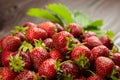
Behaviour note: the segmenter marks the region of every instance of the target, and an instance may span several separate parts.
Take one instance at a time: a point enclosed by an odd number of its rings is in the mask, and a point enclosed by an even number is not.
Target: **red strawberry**
[[[2,67],[0,70],[0,80],[14,80],[15,76],[15,73],[7,67]]]
[[[71,58],[74,60],[78,58],[80,57],[78,56],[82,56],[84,53],[85,55],[89,60],[91,55],[90,49],[85,46],[76,46],[73,50],[71,54]]]
[[[43,40],[43,42],[45,45],[47,47],[51,49],[54,48],[53,41],[53,39],[51,38],[45,38],[47,39]]]
[[[96,73],[102,77],[104,77],[110,75],[115,65],[113,61],[110,59],[106,57],[98,57],[96,60],[95,65],[96,63]]]
[[[94,61],[98,58],[96,57],[102,56],[106,56],[107,58],[110,54],[110,51],[109,50],[106,46],[102,45],[94,47],[91,51],[91,53],[93,56]]]
[[[97,75],[95,75],[88,77],[88,79],[86,80],[105,80],[103,78]]]
[[[75,64],[72,62],[66,62],[62,64],[61,67],[62,73],[64,77],[65,75],[65,77],[69,75],[73,77],[73,78],[77,78],[79,75],[79,67]]]
[[[50,57],[56,60],[60,60],[63,61],[64,57],[63,56],[58,50],[51,50],[49,53]]]
[[[27,22],[22,26],[25,27],[36,27],[36,24],[35,24],[31,22]]]
[[[82,40],[84,40],[84,39],[92,36],[96,36],[96,33],[95,32],[87,31],[81,36]]]
[[[82,33],[82,27],[75,23],[71,23],[67,26],[68,28],[69,31],[70,29],[70,33],[75,37],[79,37]]]
[[[51,58],[46,60],[41,64],[41,66],[39,68],[38,73],[39,71],[39,75],[41,75],[45,76],[49,79],[54,79],[56,75],[55,64],[54,66],[55,60]]]
[[[102,45],[102,43],[99,39],[99,38],[95,36],[90,36],[92,37],[85,38],[83,41],[88,48],[91,49],[94,47],[101,45]]]
[[[78,77],[80,78],[73,79],[76,80],[88,80],[83,76]]]
[[[46,49],[42,47],[42,43],[40,41],[40,45],[36,45],[39,44],[39,40],[37,43],[37,41],[35,42],[36,46],[35,44],[36,48],[35,46],[34,48],[30,54],[31,59],[33,63],[34,68],[35,68],[37,71],[39,67],[48,57],[49,59],[49,54]]]
[[[57,29],[55,25],[55,24],[52,23],[52,22],[46,21],[48,22],[44,22],[37,25],[39,26],[36,27],[44,29],[47,33],[48,35],[48,37],[52,37],[53,34],[55,34],[55,32]]]
[[[55,23],[55,25],[57,29],[58,32],[65,30],[64,29],[62,26],[57,23]]]
[[[47,32],[44,30],[40,28],[34,27],[30,27],[26,32],[27,39],[31,42],[34,42],[35,39],[40,40],[38,39],[43,39],[47,38]]]
[[[100,38],[100,39],[103,44],[104,45],[110,49],[112,49],[113,45],[113,43],[110,38],[106,35],[105,35]]]
[[[62,32],[57,33],[54,35],[53,35],[52,39],[53,37],[53,43],[56,49],[60,51],[61,52],[67,52],[68,50],[67,42],[67,38],[73,38],[72,34],[69,34],[71,33],[64,31],[60,31]]]
[[[36,76],[34,72],[30,71],[24,71],[22,72],[16,76],[14,80],[36,80],[35,77]]]
[[[25,39],[25,35],[24,34],[20,32],[16,32],[14,35],[14,36],[19,37],[21,41],[24,41]]]
[[[14,51],[18,50],[19,46],[20,46],[21,42],[20,38],[19,38],[15,36],[7,36],[3,38],[2,37],[1,45],[2,51]]]
[[[120,68],[120,53],[113,53],[112,55],[112,59],[116,65],[118,65]]]

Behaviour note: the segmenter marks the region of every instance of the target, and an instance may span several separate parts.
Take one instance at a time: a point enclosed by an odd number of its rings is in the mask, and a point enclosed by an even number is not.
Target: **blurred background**
[[[42,22],[42,20],[37,18],[27,16],[26,13],[27,10],[34,7],[43,8],[44,8],[45,5],[51,3],[61,3],[67,6],[71,11],[78,10],[82,11],[83,12],[89,16],[93,19],[103,19],[104,21],[104,26],[103,24],[102,29],[111,30],[116,34],[115,40],[119,41],[117,39],[118,35],[119,37],[120,25],[120,0],[0,0],[0,38],[6,35],[10,34],[10,30],[11,30],[17,25],[21,26],[22,25],[26,22],[33,22],[37,24],[41,22]]]

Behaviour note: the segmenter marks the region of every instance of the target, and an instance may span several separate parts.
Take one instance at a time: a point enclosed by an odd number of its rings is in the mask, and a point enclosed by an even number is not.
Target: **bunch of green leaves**
[[[63,26],[65,26],[69,24],[70,23],[76,23],[82,26],[85,32],[86,30],[88,31],[92,31],[96,33],[97,33],[98,37],[103,36],[101,35],[106,34],[106,31],[102,30],[100,30],[102,25],[103,25],[103,20],[93,20],[85,14],[79,11],[75,11],[72,13],[69,8],[62,4],[52,3],[54,4],[49,4],[45,6],[45,9],[37,8],[32,8],[27,11],[27,15],[34,17],[41,18],[54,22],[58,23]]]

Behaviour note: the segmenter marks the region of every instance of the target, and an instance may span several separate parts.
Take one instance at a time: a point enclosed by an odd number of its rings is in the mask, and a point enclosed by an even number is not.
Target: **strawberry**
[[[51,38],[45,38],[47,39],[43,40],[43,42],[45,45],[47,47],[51,49],[54,48],[53,41],[53,39]]]
[[[69,75],[73,78],[77,78],[79,75],[79,67],[75,64],[72,62],[64,62],[61,66],[62,73],[64,77],[69,76]]]
[[[73,35],[68,32],[64,31],[60,31],[62,32],[59,32],[53,35],[52,40],[53,38],[53,43],[55,48],[61,52],[67,52],[68,50],[68,48],[69,46],[67,46],[67,43],[71,43],[69,42],[71,41],[67,42],[69,41],[66,39],[70,38],[68,39],[72,40],[73,36]],[[72,44],[69,44],[70,45]]]
[[[78,77],[80,78],[73,79],[76,80],[88,80],[83,76]]]
[[[19,37],[21,41],[24,41],[25,39],[25,35],[24,34],[20,32],[16,32],[14,35],[14,36]]]
[[[35,39],[40,40],[38,39],[43,39],[47,38],[47,32],[44,30],[40,28],[35,27],[31,27],[26,31],[26,35],[28,40],[33,43]]]
[[[82,33],[82,27],[79,25],[75,23],[70,23],[70,25],[69,23],[67,27],[69,31],[74,37],[79,37]]]
[[[20,46],[21,42],[20,38],[19,38],[15,36],[5,36],[7,37],[3,37],[1,41],[1,45],[2,51],[14,51],[18,50],[19,46]]]
[[[64,57],[63,56],[58,50],[51,50],[49,53],[50,57],[56,60],[60,60],[63,61]]]
[[[37,77],[36,76],[34,72],[32,71],[28,71],[30,70],[26,71],[28,70],[24,71],[17,75],[14,80],[36,80]]]
[[[1,67],[0,72],[0,80],[14,80],[15,76],[16,76],[14,72],[11,70],[9,69],[11,68],[5,67]]]
[[[115,65],[113,61],[109,58],[105,57],[98,57],[95,62],[96,66],[96,72],[99,76],[103,77],[107,76],[111,74],[113,69]]]
[[[37,27],[43,29],[47,32],[48,36],[48,37],[52,37],[53,33],[54,35],[57,29],[55,25],[56,24],[51,23],[53,22],[46,21],[48,22],[44,22],[37,25]]]
[[[39,67],[48,57],[49,59],[49,54],[46,49],[42,47],[42,42],[40,41],[35,41],[35,46],[31,53],[30,54],[31,59],[33,63],[34,68],[35,68],[37,71]]]
[[[46,76],[47,79],[54,79],[56,77],[56,73],[55,64],[54,65],[55,61],[55,60],[51,58],[50,58],[46,60],[40,65],[42,66],[40,66],[38,71],[40,76]]]
[[[87,31],[84,33],[83,34],[81,37],[83,41],[84,39],[92,36],[97,36],[95,32]]]
[[[105,35],[100,38],[100,39],[103,45],[104,45],[110,49],[112,49],[113,45],[113,43],[111,39],[106,35]]]
[[[57,23],[55,23],[55,25],[57,29],[58,32],[63,31],[64,31],[64,28],[60,25]]]
[[[94,47],[101,45],[102,45],[102,43],[99,39],[99,38],[95,36],[90,36],[92,37],[85,38],[83,41],[88,48],[91,49]]]
[[[118,65],[120,68],[120,53],[113,53],[112,55],[112,59],[116,65]]]
[[[25,25],[24,23],[22,27],[36,27],[37,25],[31,22],[26,22]]]
[[[86,80],[105,80],[103,78],[98,75],[94,75],[87,78],[89,79]]]
[[[110,51],[109,50],[106,46],[102,45],[94,47],[91,51],[91,53],[93,56],[94,61],[98,58],[96,57],[103,56],[108,57],[110,55]]]

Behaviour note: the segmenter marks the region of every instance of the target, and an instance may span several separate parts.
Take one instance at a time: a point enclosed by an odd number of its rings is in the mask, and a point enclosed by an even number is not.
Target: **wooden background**
[[[30,21],[38,24],[38,23],[42,22],[42,20],[37,18],[30,17],[26,15],[26,11],[30,8],[35,7],[43,8],[46,4],[53,3],[60,3],[64,4],[69,7],[72,11],[77,9],[78,10],[85,12],[88,15],[93,19],[103,19],[104,21],[104,26],[103,24],[102,29],[105,29],[114,31],[117,37],[119,36],[120,26],[120,0],[0,0],[0,38],[6,35],[10,34],[10,30],[14,28],[17,25],[23,25],[25,22]],[[116,37],[115,38],[116,40]]]

